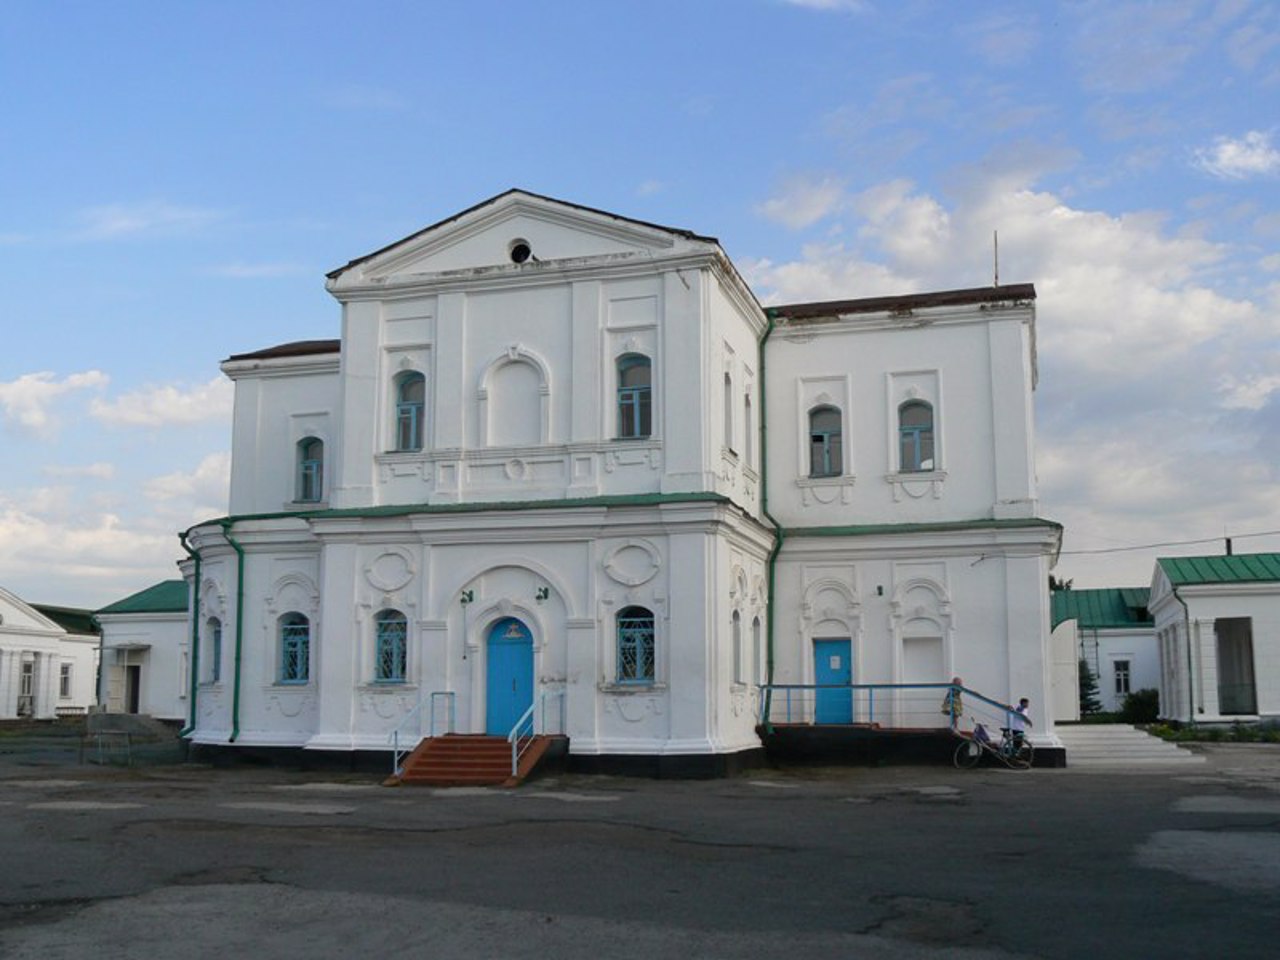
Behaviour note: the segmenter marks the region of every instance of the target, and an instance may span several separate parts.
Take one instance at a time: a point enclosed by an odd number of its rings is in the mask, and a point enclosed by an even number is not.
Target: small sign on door
[[[834,655],[829,658],[829,668],[833,671],[838,671],[841,667],[841,657],[838,655]]]

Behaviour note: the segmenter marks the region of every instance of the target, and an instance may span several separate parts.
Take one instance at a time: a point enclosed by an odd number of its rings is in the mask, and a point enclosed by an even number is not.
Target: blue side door
[[[823,685],[834,684],[847,685],[853,682],[850,638],[814,639],[815,668],[814,672],[815,682],[820,688],[816,691],[815,722],[819,724],[847,724],[852,722],[852,689],[822,689]]]
[[[487,702],[486,733],[505,737],[533,703],[533,648],[531,632],[525,624],[514,618],[503,618],[490,629],[487,645]]]

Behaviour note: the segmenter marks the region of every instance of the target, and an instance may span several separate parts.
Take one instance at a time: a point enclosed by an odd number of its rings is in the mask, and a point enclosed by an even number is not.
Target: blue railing
[[[767,684],[761,686],[759,722],[767,727],[777,723],[823,725],[877,725],[888,728],[958,727],[967,711],[976,705],[984,705],[1000,719],[1000,725],[1008,726],[1013,707],[964,686],[941,682],[934,683],[794,684]]]
[[[401,761],[405,755],[415,749],[422,739],[420,719],[424,702],[420,699],[418,703],[392,732],[389,738],[393,754],[393,776],[399,776],[402,772]],[[453,732],[455,725],[455,693],[451,691],[434,691],[429,696],[428,702],[429,716],[429,737],[440,735],[437,731],[438,701],[443,701],[445,705],[444,733]]]
[[[513,727],[507,738],[511,746],[512,763],[511,774],[514,778],[518,773],[520,759],[532,743],[534,736],[554,732],[562,734],[565,732],[565,690],[560,690],[545,691],[529,707]],[[553,732],[547,721],[547,703],[553,700],[558,702],[558,721]],[[535,723],[535,719],[539,719],[540,723]]]

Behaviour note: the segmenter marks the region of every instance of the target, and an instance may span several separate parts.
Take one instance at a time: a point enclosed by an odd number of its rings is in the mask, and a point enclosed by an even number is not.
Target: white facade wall
[[[165,720],[188,721],[188,694],[190,683],[189,619],[185,612],[99,614],[98,619],[103,631],[99,702],[110,713],[132,712]]]
[[[1153,582],[1150,605],[1161,664],[1161,713],[1164,718],[1186,722],[1226,722],[1280,716],[1280,583],[1229,583],[1178,587],[1176,594],[1163,572],[1157,567]],[[1256,714],[1225,713],[1220,703],[1217,628],[1218,620],[1248,618],[1251,628]]]
[[[1128,688],[1130,692],[1160,688],[1160,659],[1156,636],[1151,627],[1129,629],[1080,630],[1080,656],[1086,660],[1097,677],[1100,701],[1104,711],[1115,712],[1122,708],[1126,694],[1118,689],[1118,663],[1127,663],[1129,677]]]
[[[94,703],[94,687],[98,648],[98,637],[72,634],[10,592],[0,588],[0,719],[27,717],[34,719],[54,719],[60,710],[84,713]],[[61,682],[64,666],[69,672],[69,689],[64,697]]]

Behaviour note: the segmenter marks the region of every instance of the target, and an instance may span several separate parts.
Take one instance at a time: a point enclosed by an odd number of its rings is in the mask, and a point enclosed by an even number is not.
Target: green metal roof
[[[1054,590],[1051,594],[1051,621],[1053,628],[1068,620],[1077,620],[1081,629],[1111,629],[1150,625],[1153,620],[1147,608],[1149,588],[1113,588]]]
[[[83,635],[96,635],[100,633],[100,629],[94,618],[94,611],[78,608],[74,608],[32,603],[31,607],[57,624],[69,633]]]
[[[1157,562],[1173,586],[1226,583],[1267,582],[1280,581],[1280,553],[1259,553],[1197,557],[1158,558]]]
[[[98,610],[98,614],[158,613],[169,612],[185,612],[188,608],[188,588],[184,579],[163,581]]]

